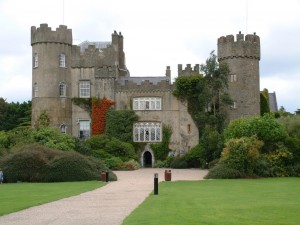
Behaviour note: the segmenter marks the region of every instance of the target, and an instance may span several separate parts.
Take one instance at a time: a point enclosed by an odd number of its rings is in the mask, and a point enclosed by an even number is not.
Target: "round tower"
[[[32,125],[34,126],[41,113],[46,112],[50,119],[51,125],[58,128],[63,132],[71,134],[71,118],[72,114],[71,103],[71,60],[72,38],[72,30],[62,25],[54,31],[46,24],[41,24],[39,28],[32,26],[31,29],[31,35],[32,57],[33,61],[32,70]]]
[[[229,119],[231,120],[247,116],[260,115],[260,92],[259,71],[260,49],[260,38],[255,33],[244,36],[240,31],[236,36],[236,41],[234,40],[234,36],[232,35],[223,36],[218,39],[218,59],[219,63],[227,63],[229,67],[230,71],[228,82],[228,91],[233,102],[229,110]]]

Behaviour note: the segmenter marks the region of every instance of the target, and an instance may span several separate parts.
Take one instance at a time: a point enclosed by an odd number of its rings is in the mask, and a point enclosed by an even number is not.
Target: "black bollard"
[[[155,173],[154,176],[154,195],[158,195],[158,173]]]
[[[106,170],[106,182],[109,182],[109,172],[110,171]]]

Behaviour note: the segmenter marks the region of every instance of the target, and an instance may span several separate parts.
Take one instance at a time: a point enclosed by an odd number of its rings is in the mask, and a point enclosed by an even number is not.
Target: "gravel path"
[[[159,181],[164,181],[164,169],[141,169],[134,171],[115,171],[118,177],[118,181],[112,182],[101,188],[75,196],[38,206],[0,217],[0,225],[121,225],[123,220],[153,191],[154,183],[154,173],[159,173]],[[177,180],[201,180],[206,174],[207,170],[191,169],[172,169],[172,181]]]

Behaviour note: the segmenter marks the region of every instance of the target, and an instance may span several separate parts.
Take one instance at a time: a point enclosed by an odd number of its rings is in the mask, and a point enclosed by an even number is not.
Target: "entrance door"
[[[144,167],[152,167],[152,155],[149,151],[145,151],[143,157]]]

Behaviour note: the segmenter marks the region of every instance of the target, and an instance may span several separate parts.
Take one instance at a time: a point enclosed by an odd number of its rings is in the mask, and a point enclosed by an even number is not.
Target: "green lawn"
[[[0,186],[0,216],[6,214],[18,211],[23,209],[53,201],[64,198],[80,194],[81,193],[93,190],[100,187],[104,185],[105,183],[97,181],[86,181],[84,182],[72,182],[50,183],[24,183],[2,184]]]
[[[123,225],[208,225],[300,225],[300,178],[269,178],[267,179],[209,180],[185,182],[164,182],[159,184],[159,191],[158,195],[151,194],[132,214],[125,219]]]

